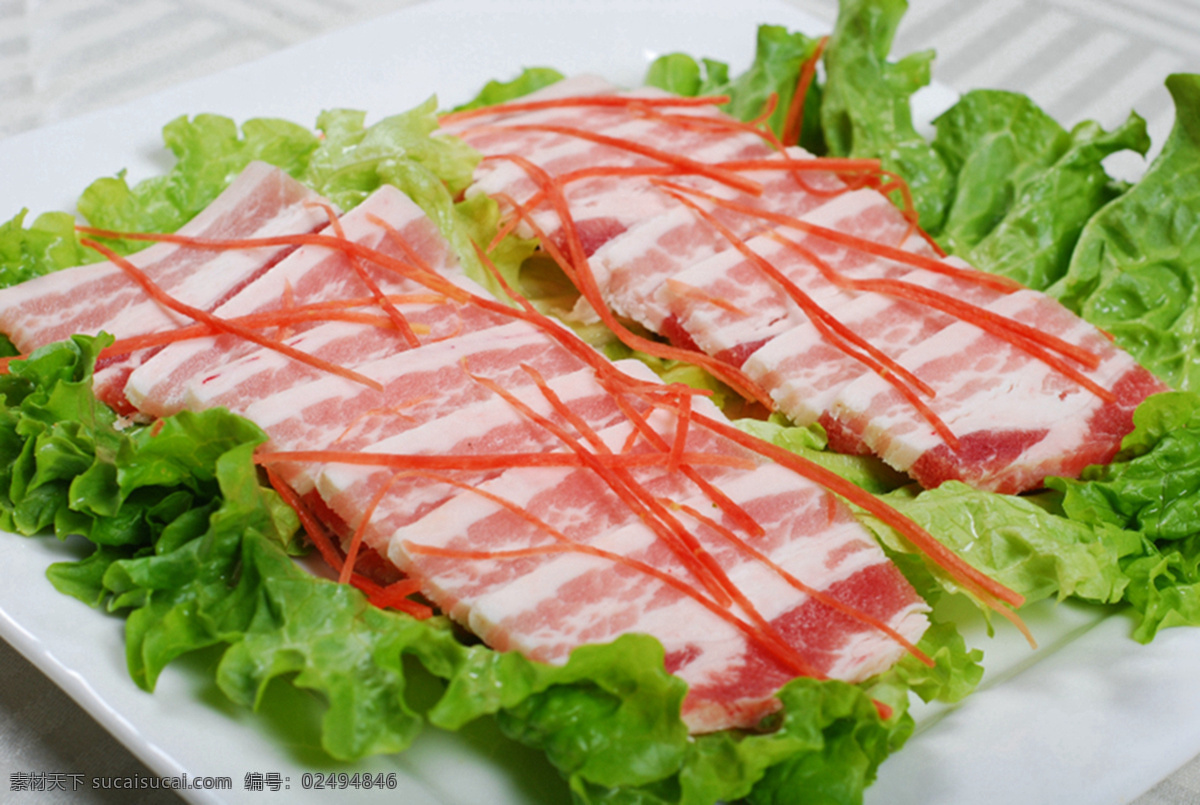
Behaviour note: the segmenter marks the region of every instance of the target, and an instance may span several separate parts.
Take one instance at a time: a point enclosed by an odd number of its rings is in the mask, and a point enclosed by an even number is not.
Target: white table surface
[[[408,0],[0,0],[0,138],[129,100],[253,59],[328,31],[408,5]],[[1147,119],[1154,142],[1162,142],[1174,115],[1162,78],[1174,71],[1200,71],[1200,0],[912,0],[896,44],[896,54],[932,47],[938,50],[934,78],[958,91],[983,86],[1024,91],[1066,125],[1091,117],[1107,127],[1118,124],[1133,107]],[[31,772],[81,773],[88,777],[149,775],[142,764],[14,649],[0,640],[0,801],[115,803],[179,802],[173,793],[94,791],[9,793],[13,775]],[[1136,805],[1179,805],[1200,803],[1200,761],[1198,757],[1136,800]],[[814,16],[833,19],[837,0],[788,0]],[[1132,174],[1139,168],[1135,161],[1112,166],[1116,172]]]

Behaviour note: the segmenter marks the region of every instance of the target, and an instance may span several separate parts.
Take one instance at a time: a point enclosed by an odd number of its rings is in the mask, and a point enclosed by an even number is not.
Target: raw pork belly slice
[[[108,262],[65,269],[0,292],[0,327],[23,353],[77,333],[96,334],[102,330],[121,338],[169,330],[191,322],[161,306],[118,266]],[[328,217],[316,203],[322,198],[275,167],[257,162],[250,164],[212,204],[179,231],[182,235],[224,240],[314,232]],[[159,242],[133,256],[130,260],[167,293],[192,306],[209,312],[292,249],[284,246],[214,251]],[[149,354],[146,350],[98,365],[94,385],[98,398],[123,410],[129,410],[121,392],[129,372]]]
[[[263,399],[291,388],[318,380],[329,373],[267,347],[259,349],[192,379],[184,389],[182,406],[192,411],[221,405],[239,411],[248,401]],[[380,313],[378,324],[360,324],[335,321],[322,324],[283,340],[285,345],[315,358],[358,371],[361,365],[373,365],[409,348],[403,344]],[[418,338],[426,346],[506,324],[505,317],[469,303],[447,301],[397,305],[412,327],[428,330],[429,334]],[[458,283],[467,287],[470,282],[463,278]]]
[[[1096,329],[1045,295],[1032,291],[1019,291],[996,301],[988,309],[1088,350],[1101,360],[1094,371],[1075,364],[1082,374],[1114,395],[1109,401],[1003,339],[966,322],[955,323],[901,355],[899,362],[935,387],[937,394],[928,404],[960,441],[956,451],[889,385],[877,376],[864,376],[843,388],[822,421],[835,445],[846,439],[862,442],[892,466],[910,473],[927,489],[953,478],[983,489],[1013,494],[1040,486],[1047,475],[1077,476],[1087,464],[1111,462],[1123,436],[1131,430],[1133,409],[1147,396],[1167,388]]]
[[[346,253],[320,245],[303,245],[215,309],[215,314],[226,319],[338,300],[371,299],[373,290],[362,280]],[[445,276],[458,276],[457,262],[435,224],[405,194],[386,184],[339,220],[345,239],[405,262],[416,262]],[[131,374],[125,390],[128,400],[141,411],[163,417],[181,409],[187,401],[187,384],[211,371],[266,348],[231,334],[190,340],[165,347]],[[349,339],[360,333],[362,340],[354,349],[319,356],[345,366],[369,359],[373,351],[405,349],[409,346],[400,333],[388,328],[382,309],[375,305],[381,316],[381,325],[337,323]],[[427,321],[425,339],[451,335],[456,317],[447,310],[448,304],[411,306],[401,302],[395,305],[408,318]],[[430,294],[424,286],[364,259],[359,265],[384,294]],[[297,334],[319,325],[295,324],[286,329]],[[334,237],[337,231],[330,225],[321,234]],[[378,341],[374,349],[364,342]]]
[[[561,662],[580,643],[608,640],[632,630],[651,633],[665,645],[668,669],[690,683],[683,716],[693,732],[754,724],[779,706],[772,694],[804,666],[808,673],[857,680],[890,666],[905,649],[867,619],[886,624],[911,642],[926,628],[925,605],[848,510],[823,489],[778,466],[758,460],[753,469],[706,468],[704,474],[766,529],[766,535],[744,539],[773,564],[764,563],[729,537],[741,527],[678,472],[643,470],[636,474],[649,493],[680,502],[677,517],[759,613],[757,619],[736,602],[725,616],[709,597],[692,569],[592,471],[548,468],[511,470],[480,486],[480,491],[509,502],[546,524],[541,528],[480,493],[463,492],[395,533],[388,553],[393,563],[423,580],[425,594],[496,648],[516,650],[546,662]],[[746,451],[694,426],[688,432],[688,449],[717,450],[755,461]],[[781,570],[866,618],[850,616],[793,586]],[[626,423],[601,434],[613,449],[620,449],[629,431]],[[673,438],[674,417],[661,411],[652,418],[664,439]],[[483,559],[453,555],[455,551],[485,551],[501,555]],[[555,528],[569,543],[551,535]]]
[[[487,194],[498,198],[504,204],[524,205],[539,193],[540,188],[523,167],[503,157],[507,154],[520,154],[556,178],[575,171],[606,167],[661,166],[663,161],[628,149],[575,136],[564,135],[548,140],[544,131],[520,129],[484,129],[477,133],[465,128],[461,133],[465,140],[490,158],[482,164],[467,195]],[[689,125],[622,107],[570,107],[561,124],[597,135],[629,141],[663,152],[682,154],[695,161],[705,163],[769,157],[773,152],[758,135],[718,126]],[[679,204],[642,177],[593,176],[573,181],[564,188],[577,234],[588,255],[636,223],[675,207]],[[535,224],[551,240],[563,245],[561,222],[556,211],[545,201],[531,212]],[[729,119],[711,107],[669,109],[671,116],[723,120]],[[503,126],[544,125],[545,112],[530,113],[531,123],[527,124],[519,114],[500,121]],[[671,95],[648,87],[625,96],[668,99]],[[524,222],[517,230],[526,236],[534,235],[534,229]],[[706,188],[723,183],[710,178]]]
[[[392,533],[467,487],[474,486],[502,473],[503,461],[493,470],[441,470],[435,476],[408,473],[386,468],[340,464],[326,465],[316,481],[316,489],[326,509],[338,517],[341,532],[348,533],[359,526],[368,510],[373,513],[362,533],[365,543],[383,553]],[[495,455],[545,452],[562,445],[550,431],[535,423],[500,396],[459,408],[437,419],[364,447],[362,452],[411,455]],[[599,431],[616,424],[625,417],[609,388],[598,382],[592,369],[584,369],[546,381],[548,386],[574,414]],[[536,385],[518,388],[512,395],[540,415],[573,433],[575,428],[552,408],[542,391]],[[640,361],[620,361],[616,365],[631,376],[647,382],[659,381]]]
[[[771,337],[809,321],[809,317],[785,289],[765,274],[761,266],[731,248],[667,280],[663,293],[673,315],[664,324],[664,333],[681,343],[694,345],[707,353],[738,366]],[[772,236],[758,236],[746,244],[824,309],[852,299],[853,295],[830,282],[806,255],[781,242],[786,239],[813,253],[834,270],[851,278],[898,277],[911,272],[913,266],[880,257],[799,230],[781,228]],[[932,255],[926,243],[909,237],[913,228],[882,194],[870,189],[844,193],[802,217],[805,222],[895,246],[907,245],[915,254]]]
[[[768,390],[778,406],[795,424],[804,425],[814,422],[828,409],[842,387],[873,370],[828,341],[812,323],[805,323],[771,339],[749,357],[742,368],[753,379]],[[959,320],[952,315],[922,304],[876,293],[862,293],[843,304],[829,307],[829,311],[844,325],[891,359]],[[959,302],[985,307],[1004,294],[988,286],[918,268],[899,281],[944,294]],[[946,264],[968,269],[967,263],[948,257]]]
[[[609,241],[592,255],[589,265],[604,298],[614,312],[632,319],[660,333],[670,312],[661,288],[668,278],[718,253],[731,248],[732,244],[714,226],[686,207],[678,207],[638,224]],[[805,171],[802,182],[793,173],[778,169],[760,169],[742,174],[762,185],[762,196],[752,196],[712,182],[701,183],[692,176],[677,183],[697,186],[712,185],[707,192],[722,198],[735,200],[749,207],[799,217],[826,201],[827,197],[844,189],[844,183],[831,173]],[[696,202],[740,238],[749,239],[775,226],[759,218],[721,208],[697,198]],[[811,157],[799,148],[790,148],[788,154],[794,161]]]
[[[267,450],[358,449],[444,416],[466,405],[491,397],[493,393],[474,377],[486,377],[511,390],[534,382],[521,365],[526,363],[547,378],[585,368],[582,360],[550,339],[544,332],[524,322],[518,321],[498,327],[479,330],[360,365],[358,371],[383,385],[382,392],[338,375],[328,375],[261,398],[254,391],[252,374],[220,396],[223,405],[255,422],[272,437]],[[310,492],[321,467],[312,465],[282,465],[279,472],[301,495]]]

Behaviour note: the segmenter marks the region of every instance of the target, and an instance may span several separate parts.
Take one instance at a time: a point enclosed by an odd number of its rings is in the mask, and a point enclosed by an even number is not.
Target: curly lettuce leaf
[[[12,219],[0,225],[0,287],[8,287],[60,269],[84,263],[96,258],[95,253],[80,246],[76,235],[74,218],[66,213],[52,212],[40,214],[27,228],[23,225],[28,211],[22,210]]]
[[[1084,228],[1065,276],[1048,290],[1068,307],[1109,333],[1143,365],[1176,389],[1200,389],[1200,363],[1194,359],[1200,344],[1200,106],[1200,75],[1176,74],[1165,81],[1176,104],[1176,123],[1161,153],[1136,185],[1094,215]]]
[[[896,172],[908,183],[921,226],[935,235],[944,222],[954,185],[953,176],[937,150],[914,129],[909,96],[929,82],[932,50],[911,54],[895,62],[887,61],[897,27],[907,7],[905,0],[840,0],[837,21],[823,56],[826,74],[820,117],[830,156],[880,159],[885,169]]]
[[[747,121],[758,118],[766,108],[769,98],[776,95],[777,104],[767,122],[777,136],[783,136],[789,110],[803,66],[816,55],[820,40],[798,32],[790,32],[782,26],[760,25],[757,32],[755,58],[747,70],[731,80],[727,64],[709,59],[699,61],[684,53],[664,54],[651,63],[644,79],[645,84],[690,97],[701,95],[728,95],[730,100],[720,107],[737,119]],[[810,151],[819,153],[825,151],[819,121],[821,91],[815,80],[809,87],[805,96],[799,143]]]
[[[918,524],[971,565],[1023,596],[1028,603],[1053,596],[1060,600],[1069,596],[1099,603],[1119,602],[1129,581],[1119,567],[1118,558],[1138,536],[1110,528],[1098,528],[1062,517],[1033,499],[978,491],[958,482],[947,482],[935,489],[921,492],[907,486],[884,497],[889,504]],[[869,516],[865,521],[890,551],[912,557],[916,552],[889,526]],[[963,591],[939,570],[930,570],[936,584],[946,592]],[[918,582],[918,591],[930,599],[936,599],[938,591]]]
[[[432,136],[438,127],[435,97],[410,110],[385,118],[367,127],[364,112],[344,109],[325,111],[318,117],[317,126],[324,135],[318,148],[314,150],[299,178],[344,210],[351,208],[384,183],[395,183],[404,190],[405,173],[397,174],[398,168],[419,166],[446,186],[451,196],[457,195],[468,185],[480,155],[455,137]]]
[[[509,102],[556,83],[564,78],[563,74],[555,69],[547,67],[532,67],[523,69],[516,78],[503,82],[496,80],[489,81],[473,99],[454,107],[450,111],[457,112]]]
[[[1180,625],[1200,625],[1200,396],[1191,391],[1160,394],[1147,399],[1134,413],[1134,429],[1123,441],[1121,451],[1111,464],[1087,468],[1080,479],[1052,479],[1047,483],[1063,493],[1062,509],[1073,520],[1099,528],[1124,529],[1138,532],[1142,540],[1122,558],[1121,567],[1130,580],[1125,596],[1141,617],[1134,636],[1145,642],[1153,638],[1160,629]]]
[[[955,193],[939,239],[947,250],[986,270],[1008,276],[1036,290],[1047,287],[1065,273],[1077,240],[1088,218],[1122,191],[1104,171],[1102,161],[1111,154],[1126,149],[1144,153],[1150,145],[1143,119],[1134,114],[1110,133],[1093,122],[1081,122],[1069,133],[1024,95],[994,90],[979,90],[967,93],[935,122],[937,133],[933,143],[956,177]]]

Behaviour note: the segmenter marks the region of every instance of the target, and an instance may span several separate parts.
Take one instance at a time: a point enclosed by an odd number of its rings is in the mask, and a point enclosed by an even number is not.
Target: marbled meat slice
[[[358,449],[445,415],[465,405],[491,397],[493,393],[475,377],[486,377],[510,389],[534,383],[522,365],[529,365],[547,378],[585,368],[582,360],[534,326],[518,320],[501,326],[478,330],[396,354],[356,367],[362,374],[382,384],[382,391],[337,375],[328,375],[261,397],[255,391],[252,374],[221,397],[222,404],[259,425],[270,435],[269,450]],[[282,464],[280,473],[301,495],[310,492],[321,467],[309,464]]]
[[[615,313],[632,319],[656,332],[662,332],[664,323],[671,314],[662,288],[668,278],[732,246],[731,242],[715,226],[687,207],[679,205],[664,213],[637,224],[600,247],[589,260],[590,269],[606,301]],[[691,176],[678,182],[696,187],[719,197],[751,208],[800,217],[846,188],[836,174],[806,170],[801,174],[780,169],[763,168],[741,172],[762,186],[762,194],[756,196],[710,181],[702,182]],[[698,197],[692,197],[694,202],[707,209],[708,213],[738,237],[746,240],[774,228],[774,224],[755,216],[713,205]],[[789,148],[788,155],[793,161],[812,157],[800,148]],[[769,160],[783,162],[776,153]]]
[[[499,475],[505,468],[501,460],[495,468],[476,470],[450,469],[427,473],[369,466],[333,463],[326,465],[316,481],[316,490],[326,511],[336,516],[338,530],[347,535],[360,526],[368,510],[372,514],[362,530],[364,543],[383,553],[392,533],[467,488]],[[562,446],[555,435],[502,397],[497,396],[465,406],[424,424],[363,447],[361,452],[408,455],[498,455],[546,452]],[[583,369],[546,380],[547,386],[572,413],[599,431],[617,424],[625,417],[610,388],[597,380],[593,369]],[[524,405],[570,432],[575,427],[554,409],[538,386],[519,386],[512,394]],[[631,376],[650,383],[660,381],[639,361],[620,361],[615,365]]]
[[[738,366],[770,338],[810,320],[808,315],[786,289],[769,276],[758,264],[735,249],[729,249],[667,280],[663,292],[671,312],[662,332],[677,343],[697,346],[704,352]],[[822,308],[843,303],[855,295],[830,282],[808,256],[783,242],[799,244],[835,271],[851,278],[898,277],[910,272],[913,266],[789,227],[754,238],[746,244]],[[909,245],[917,255],[933,256],[927,244],[911,238],[912,227],[884,196],[871,189],[845,193],[800,217],[804,222],[894,246]]]
[[[841,388],[861,376],[875,371],[830,341],[811,323],[804,323],[769,340],[749,357],[742,367],[746,374],[769,391],[778,408],[796,424],[805,425],[816,421],[832,404]],[[930,305],[869,291],[828,309],[840,322],[890,358],[895,358],[960,319]],[[986,285],[918,268],[899,281],[948,295],[956,301],[985,307],[1004,293]],[[967,263],[948,257],[945,264],[968,269]]]
[[[610,167],[667,166],[669,162],[613,143],[562,134],[548,140],[544,131],[517,128],[497,129],[461,130],[462,137],[486,156],[467,195],[485,194],[498,198],[512,215],[511,203],[523,206],[540,193],[540,186],[522,165],[508,158],[511,153],[522,156],[555,178],[576,171]],[[662,153],[683,154],[695,162],[714,163],[730,160],[765,158],[774,153],[760,135],[732,130],[724,125],[697,125],[690,120],[729,121],[728,117],[712,107],[678,108],[656,115],[629,107],[569,107],[555,124],[610,138],[632,142]],[[679,205],[644,177],[593,175],[566,183],[563,192],[570,206],[574,227],[587,255],[635,224]],[[563,246],[562,222],[554,208],[544,200],[531,211],[531,218],[547,238]],[[533,123],[523,123],[521,114],[499,121],[502,126],[546,125],[544,112],[530,113]],[[670,98],[670,94],[644,87],[625,97]],[[528,237],[536,231],[526,222],[517,231]]]
[[[933,386],[938,394],[927,403],[960,442],[955,450],[889,385],[877,375],[864,376],[843,388],[822,420],[833,445],[863,443],[892,466],[909,473],[928,489],[953,478],[993,492],[1016,493],[1040,487],[1048,475],[1075,477],[1089,464],[1111,462],[1124,435],[1132,429],[1132,412],[1145,397],[1167,388],[1097,329],[1042,293],[1026,290],[1004,296],[988,309],[1088,350],[1101,360],[1096,370],[1065,360],[1101,389],[1111,391],[1110,401],[1006,340],[964,321],[955,323],[901,355],[898,362]]]
[[[96,334],[102,330],[120,338],[159,332],[192,323],[183,316],[161,306],[115,263],[103,262],[67,269],[0,291],[0,328],[23,353],[77,333]],[[277,168],[256,161],[248,166],[216,200],[180,230],[180,234],[219,241],[313,232],[327,219],[318,195]],[[293,249],[287,245],[246,249],[211,250],[159,242],[129,258],[165,292],[195,308],[210,311]],[[94,386],[98,398],[122,410],[130,410],[121,393],[127,376],[150,352],[145,350],[103,361],[97,367]]]
[[[379,315],[378,325],[338,322],[336,329],[346,332],[341,338],[356,340],[354,346],[340,352],[327,351],[318,356],[347,367],[410,345],[386,319],[382,306],[371,301],[374,291],[363,281],[347,253],[321,245],[303,245],[212,311],[226,319],[343,300],[364,300],[355,311],[375,310]],[[414,266],[414,273],[427,268],[450,278],[460,274],[456,259],[434,223],[409,198],[393,186],[384,185],[338,221],[345,239]],[[132,372],[125,389],[126,397],[139,411],[164,417],[185,407],[188,384],[242,358],[267,349],[233,334],[186,340],[163,348]],[[457,306],[441,301],[423,285],[368,259],[359,259],[359,266],[385,295],[412,294],[417,302],[396,301],[394,306],[420,329],[420,340],[443,338],[455,333]],[[276,331],[281,335],[300,333],[321,325],[319,318],[310,323],[301,322]],[[332,224],[321,231],[324,236],[337,237]],[[280,361],[262,360],[257,371],[272,371],[265,365]]]
[[[688,432],[688,449],[713,450],[747,459],[747,468],[704,468],[702,474],[766,529],[764,535],[749,538],[735,519],[680,472],[643,470],[636,473],[645,490],[663,500],[746,599],[722,611],[690,565],[593,471],[545,468],[510,470],[473,492],[465,491],[394,534],[388,556],[398,566],[422,580],[425,594],[491,645],[550,662],[564,662],[572,648],[634,631],[650,633],[665,645],[668,669],[690,683],[683,714],[692,731],[701,732],[735,726],[751,727],[779,705],[772,697],[778,687],[801,672],[857,680],[889,667],[905,649],[877,626],[882,622],[913,643],[926,629],[925,605],[848,510],[823,488],[694,426]],[[665,439],[672,439],[674,418],[662,410],[650,418]],[[602,433],[608,446],[618,450],[628,436],[628,424]]]

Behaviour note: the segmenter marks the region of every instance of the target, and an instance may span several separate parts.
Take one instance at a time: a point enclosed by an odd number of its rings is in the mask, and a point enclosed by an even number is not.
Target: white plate
[[[763,0],[734,4],[707,0],[644,2],[436,0],[315,40],[249,65],[190,83],[124,107],[105,110],[0,142],[0,221],[26,206],[35,212],[68,208],[90,179],[126,168],[134,181],[169,166],[158,131],[176,115],[212,111],[237,118],[273,115],[311,124],[320,110],[336,106],[367,109],[373,119],[411,107],[436,91],[446,105],[467,98],[488,78],[511,76],[523,65],[549,64],[568,72],[592,71],[624,83],[637,83],[651,57],[674,50],[717,57],[743,67],[752,56],[755,24],[767,21],[818,32],[825,26],[785,4]],[[122,622],[56,593],[43,576],[45,566],[80,546],[4,535],[0,573],[0,632],[160,775],[229,776],[233,790],[184,794],[195,802],[360,801],[455,804],[566,803],[570,796],[544,759],[500,738],[488,723],[451,736],[429,728],[408,753],[349,767],[335,765],[314,750],[313,709],[303,697],[275,689],[264,714],[251,714],[231,707],[211,683],[211,652],[179,661],[164,673],[155,695],[144,694],[131,683],[124,665]],[[1200,663],[1200,630],[1169,630],[1147,648],[1131,642],[1127,617],[1080,607],[1042,605],[1027,616],[1043,647],[1033,654],[1009,628],[985,644],[988,672],[983,688],[960,707],[922,709],[919,732],[904,750],[886,762],[867,799],[873,805],[995,803],[1120,803],[1138,795],[1200,751],[1200,688],[1192,678]],[[303,791],[303,774],[319,770],[396,771],[399,791]],[[276,793],[245,790],[246,773],[279,773],[291,790]],[[930,110],[945,102],[946,92],[924,92],[920,103]]]

